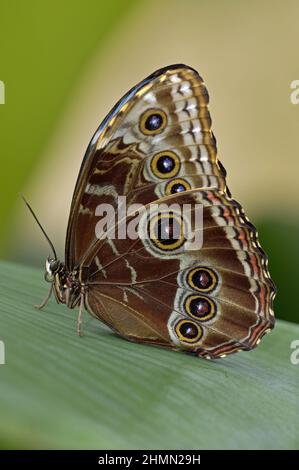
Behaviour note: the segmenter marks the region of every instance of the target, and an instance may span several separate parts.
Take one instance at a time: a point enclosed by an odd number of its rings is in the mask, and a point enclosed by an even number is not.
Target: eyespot
[[[146,135],[154,135],[158,134],[164,130],[167,124],[167,117],[165,112],[159,109],[149,109],[143,113],[140,119],[139,127],[141,132]]]
[[[151,169],[154,175],[160,178],[164,179],[168,179],[173,177],[177,175],[180,169],[180,160],[178,156],[172,151],[163,151],[154,155],[151,162]]]
[[[215,272],[211,269],[202,267],[192,269],[188,274],[187,280],[188,285],[193,289],[202,292],[210,292],[216,288],[218,282],[218,278]]]
[[[148,224],[148,231],[149,237],[154,244],[159,248],[163,250],[169,251],[177,249],[181,247],[185,243],[184,223],[183,219],[173,213],[169,212],[170,213],[162,213],[158,214],[151,219]]]
[[[181,341],[189,343],[195,343],[199,341],[202,337],[203,335],[203,330],[200,326],[193,322],[188,320],[180,320],[175,326],[175,331],[177,336]]]
[[[186,191],[190,189],[191,189],[191,185],[185,180],[181,178],[177,178],[179,179],[174,179],[167,183],[165,190],[165,194],[168,195],[179,193]]]
[[[209,297],[194,295],[192,295],[186,298],[185,305],[185,309],[186,313],[196,320],[203,321],[208,321],[212,319],[216,314],[216,306],[214,302]]]

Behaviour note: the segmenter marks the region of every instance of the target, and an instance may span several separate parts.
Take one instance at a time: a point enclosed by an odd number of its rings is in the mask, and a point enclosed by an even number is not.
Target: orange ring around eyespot
[[[189,320],[180,320],[175,326],[175,332],[179,340],[187,343],[192,344],[196,343],[202,338],[203,334],[203,328],[199,325]],[[181,333],[180,328],[183,324],[187,324],[185,323],[191,323],[193,327],[197,328],[197,336],[193,338],[188,338]]]
[[[165,194],[168,195],[175,194],[171,192],[171,189],[177,184],[182,184],[180,185],[184,186],[185,190],[190,190],[191,188],[191,187],[190,183],[182,178],[176,178],[178,179],[174,179],[168,182],[165,189]]]
[[[194,268],[188,273],[187,278],[187,282],[189,286],[193,289],[197,291],[206,293],[210,292],[215,289],[216,286],[218,282],[218,278],[215,272],[211,269],[204,267],[197,267],[195,268]],[[194,283],[192,279],[193,275],[198,271],[205,271],[212,279],[212,285],[206,288],[201,288],[197,286]]]
[[[180,167],[180,159],[176,153],[172,151],[168,150],[167,150],[156,153],[151,160],[151,169],[154,175],[162,179],[168,179],[174,177],[179,173]],[[158,161],[161,157],[165,157],[164,156],[172,159],[174,163],[174,168],[170,171],[166,173],[161,173],[157,167]]]
[[[214,302],[209,298],[205,296],[197,295],[191,295],[186,298],[185,303],[185,309],[187,314],[192,318],[202,322],[208,321],[212,319],[216,314],[216,306]],[[198,299],[206,301],[208,303],[210,307],[210,311],[208,313],[204,314],[201,316],[197,316],[192,313],[191,308],[191,304],[192,300],[196,300]]]
[[[165,128],[167,124],[167,116],[165,112],[163,110],[154,108],[149,108],[151,109],[146,110],[141,116],[139,123],[139,128],[142,133],[149,136],[154,135],[156,135],[162,132]],[[161,117],[162,118],[162,122],[160,127],[156,129],[151,130],[146,128],[146,123],[147,119],[152,115],[157,115]]]
[[[164,251],[171,251],[181,247],[185,243],[184,225],[184,221],[177,216],[173,213],[161,213],[156,215],[148,222],[149,228],[149,236],[151,241],[160,249]],[[161,242],[156,236],[154,230],[157,223],[163,218],[172,218],[179,222],[181,231],[180,232],[180,238],[170,245],[166,245]]]

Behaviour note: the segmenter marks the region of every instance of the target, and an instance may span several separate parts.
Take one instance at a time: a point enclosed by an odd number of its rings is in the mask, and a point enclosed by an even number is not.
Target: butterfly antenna
[[[37,223],[41,230],[48,242],[50,246],[53,253],[55,259],[57,259],[57,255],[54,246],[49,237],[42,226],[33,210],[30,205],[22,194],[20,192],[20,196],[23,200],[29,210]]]

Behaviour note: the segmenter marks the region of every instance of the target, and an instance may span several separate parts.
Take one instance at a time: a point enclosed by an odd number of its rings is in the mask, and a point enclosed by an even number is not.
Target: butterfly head
[[[50,256],[46,259],[45,268],[45,274],[44,276],[46,281],[52,284],[56,298],[58,302],[65,303],[69,308],[73,308],[77,305],[80,298],[80,293],[82,289],[81,283],[79,281],[77,275],[77,271],[70,272],[66,270],[65,265],[55,257],[50,257]]]
[[[22,194],[20,195],[36,222],[39,227],[44,235],[51,249],[52,253],[52,257],[50,256],[46,259],[45,274],[45,280],[48,282],[53,282],[56,274],[60,272],[64,266],[57,258],[56,251],[52,242],[41,224],[32,208]]]
[[[60,271],[62,267],[62,263],[57,259],[49,256],[46,260],[45,267],[45,280],[48,282],[53,282],[55,275]]]

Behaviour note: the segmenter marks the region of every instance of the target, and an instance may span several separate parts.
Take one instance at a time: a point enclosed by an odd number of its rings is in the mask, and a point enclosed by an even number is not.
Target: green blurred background
[[[48,249],[39,231],[18,197],[18,192],[23,192],[35,209],[62,256],[70,201],[82,157],[93,132],[115,102],[134,84],[159,67],[172,63],[184,62],[196,68],[205,79],[211,98],[210,106],[220,157],[228,172],[228,184],[235,198],[241,202],[259,231],[261,242],[269,256],[270,271],[278,287],[275,309],[278,317],[298,323],[296,299],[299,253],[298,189],[299,151],[299,107],[290,102],[291,82],[299,77],[299,64],[296,52],[299,36],[298,26],[299,4],[296,0],[284,1],[191,0],[137,1],[132,0],[38,1],[0,0],[0,79],[5,85],[5,104],[0,105],[1,190],[0,209],[1,224],[0,257],[43,267]]]

